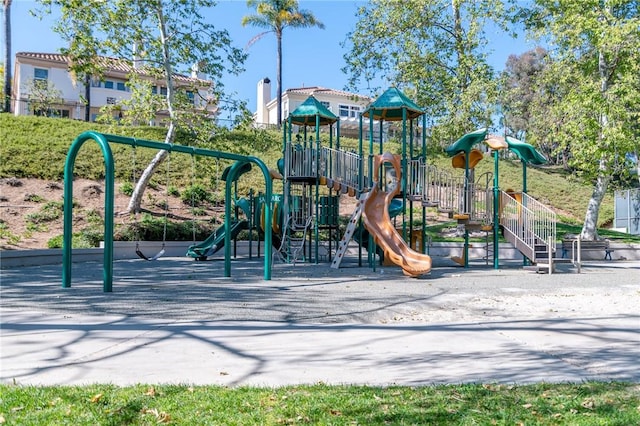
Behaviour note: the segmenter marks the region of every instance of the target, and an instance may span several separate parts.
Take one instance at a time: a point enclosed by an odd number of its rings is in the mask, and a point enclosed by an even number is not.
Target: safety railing
[[[522,204],[533,212],[533,221],[530,225],[532,232],[536,235],[538,239],[547,243],[552,242],[554,247],[557,233],[556,229],[557,217],[556,213],[534,198],[523,192],[522,197]]]
[[[471,195],[469,198],[467,213],[472,221],[487,224],[493,222],[493,189],[479,182],[475,182],[470,184],[467,190]]]
[[[554,243],[556,239],[556,222],[557,218],[555,213],[543,204],[539,202],[525,193],[508,193],[501,190],[500,199],[500,223],[516,240],[526,245],[533,252],[537,244],[543,244],[551,246],[553,251],[555,248]]]
[[[471,182],[465,187],[464,176],[455,176],[452,172],[441,170],[431,164],[426,163],[421,159],[409,161],[409,181],[407,193],[412,199],[421,201],[424,205],[437,207],[442,211],[466,213],[473,217],[491,217],[490,207],[491,203],[486,186],[481,187]]]
[[[332,148],[322,147],[320,151],[320,175],[325,177],[333,182],[337,182],[361,192],[365,186],[365,181],[364,176],[367,174],[365,170],[366,166],[363,162],[361,156],[355,152]]]
[[[289,179],[301,178],[303,179],[318,177],[317,160],[317,150],[312,147],[304,147],[296,143],[287,142],[285,156],[285,177]]]

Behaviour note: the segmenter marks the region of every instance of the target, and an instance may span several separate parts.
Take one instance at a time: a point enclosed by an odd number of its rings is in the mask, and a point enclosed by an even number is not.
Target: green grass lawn
[[[640,386],[636,384],[590,382],[577,384],[495,385],[480,384],[412,387],[397,387],[331,386],[323,385],[270,388],[169,385],[141,385],[126,387],[107,385],[44,387],[1,385],[0,390],[0,422],[9,425],[144,425],[162,424],[195,425],[445,425],[640,425]]]

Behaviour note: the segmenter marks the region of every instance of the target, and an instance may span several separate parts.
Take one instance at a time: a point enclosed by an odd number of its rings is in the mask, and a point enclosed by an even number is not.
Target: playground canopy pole
[[[134,147],[139,146],[172,152],[179,152],[216,158],[220,158],[243,162],[248,162],[256,164],[262,172],[265,179],[265,198],[270,201],[272,194],[272,180],[268,169],[262,161],[255,157],[185,146],[99,133],[94,131],[88,131],[82,133],[75,139],[70,148],[65,162],[64,173],[64,208],[63,261],[62,288],[71,287],[72,246],[73,170],[78,151],[86,141],[93,139],[99,144],[104,156],[105,168],[105,215],[103,292],[112,292],[113,270],[113,230],[114,170],[113,155],[107,142],[129,145]],[[271,233],[265,233],[265,264],[264,279],[271,280],[271,260],[272,246]],[[272,223],[272,210],[269,202],[265,210],[265,223]],[[230,276],[230,272],[225,271],[225,276]],[[228,262],[230,257],[225,256]]]
[[[493,200],[493,237],[494,269],[499,269],[499,225],[500,215],[499,208],[500,204],[499,177],[499,151],[495,149],[493,150],[494,162],[494,177]]]

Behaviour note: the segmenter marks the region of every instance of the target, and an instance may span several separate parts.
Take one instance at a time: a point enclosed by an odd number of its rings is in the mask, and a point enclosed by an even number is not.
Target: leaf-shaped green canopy
[[[505,139],[508,145],[510,150],[516,154],[520,159],[522,161],[529,163],[538,165],[546,163],[547,161],[544,156],[540,153],[531,145],[527,143],[523,142],[511,137],[507,136]]]
[[[369,117],[372,115],[374,120],[399,121],[403,120],[403,110],[406,110],[406,119],[412,119],[423,115],[424,111],[419,107],[397,88],[392,87],[388,89],[371,104],[367,108],[363,113],[363,117]]]
[[[452,157],[461,152],[469,153],[475,144],[482,142],[486,138],[488,129],[486,128],[482,128],[464,135],[459,139],[451,145],[444,150],[451,157]]]
[[[333,124],[338,121],[338,117],[335,115],[312,95],[311,95],[293,111],[290,113],[291,123],[298,125],[304,125],[315,126],[316,124],[323,125]],[[319,119],[319,123],[317,123],[317,116]]]

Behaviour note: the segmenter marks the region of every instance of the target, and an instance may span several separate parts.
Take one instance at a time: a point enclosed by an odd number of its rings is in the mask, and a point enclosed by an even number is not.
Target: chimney
[[[201,72],[200,71],[200,67],[201,68],[203,64],[202,62],[197,62],[199,63],[194,63],[191,68],[191,78],[203,80],[207,79],[205,73]]]
[[[133,68],[137,70],[141,69],[143,65],[143,61],[140,52],[140,44],[138,41],[134,41],[132,49],[133,57]]]
[[[257,89],[257,103],[256,118],[257,124],[267,124],[269,119],[267,105],[271,99],[271,88],[270,79],[266,77],[258,82]]]

